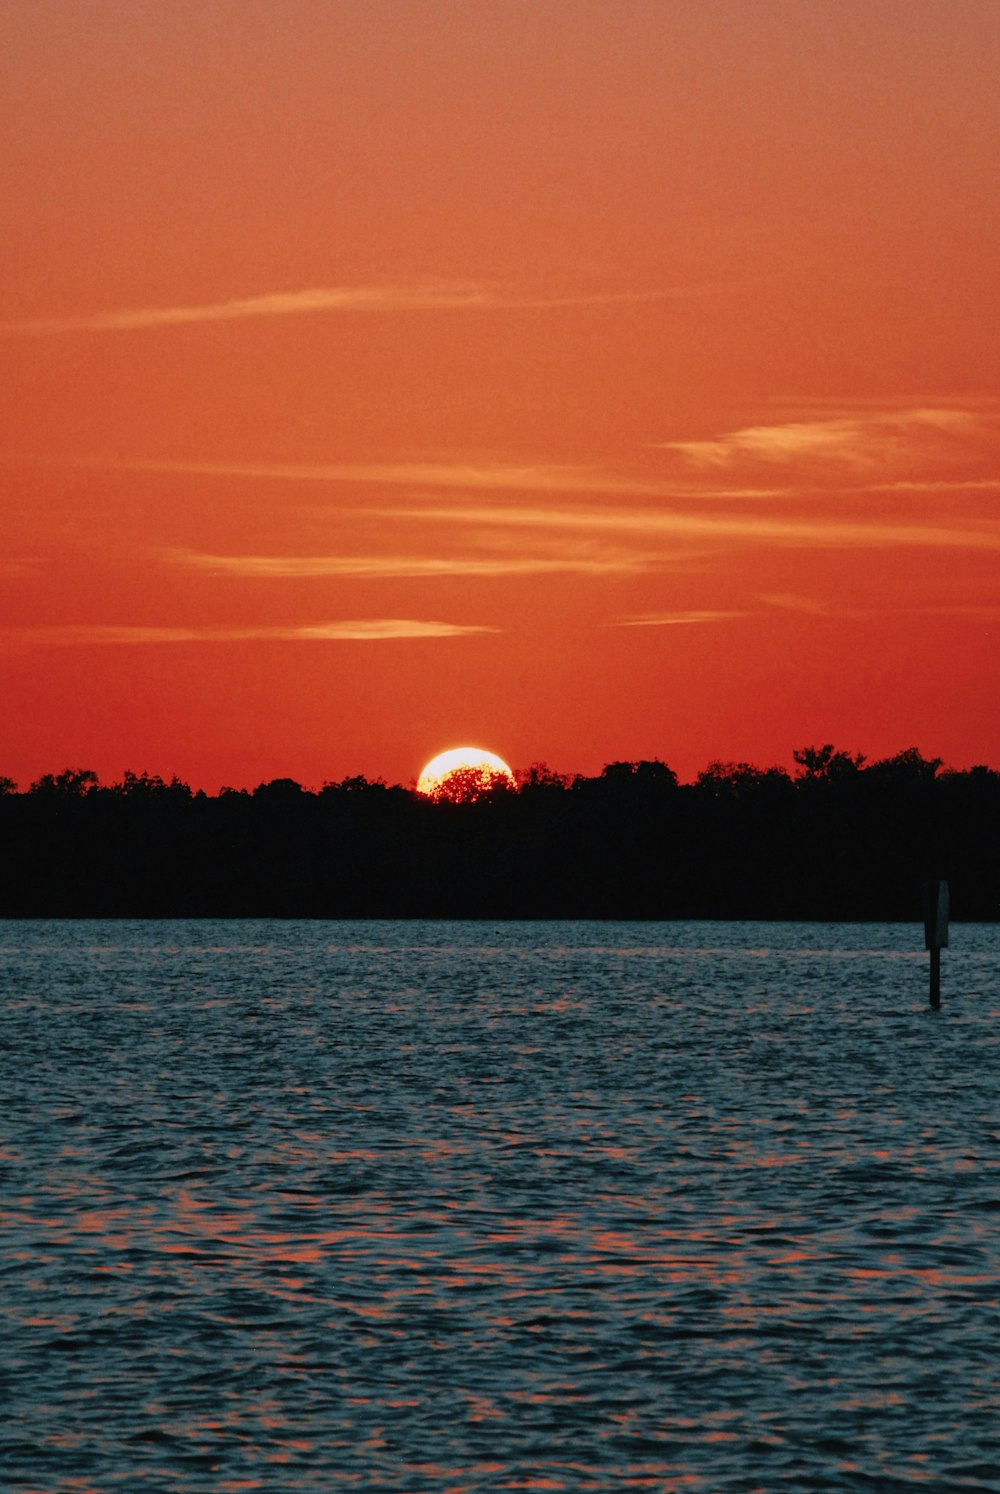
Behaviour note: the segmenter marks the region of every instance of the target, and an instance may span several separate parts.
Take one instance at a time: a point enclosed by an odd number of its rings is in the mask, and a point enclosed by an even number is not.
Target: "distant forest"
[[[353,776],[311,792],[289,778],[210,796],[179,781],[128,772],[121,782],[103,786],[93,772],[72,769],[43,776],[25,792],[0,777],[0,917],[604,918],[629,919],[715,918],[920,920],[925,880],[948,878],[953,918],[985,921],[1000,918],[1000,772],[984,766],[952,772],[912,748],[875,763],[826,745],[794,752],[795,771],[715,761],[687,785],[662,761],[613,762],[595,777],[562,775],[539,763],[517,775],[518,788],[492,786],[463,802],[435,801],[405,788]]]

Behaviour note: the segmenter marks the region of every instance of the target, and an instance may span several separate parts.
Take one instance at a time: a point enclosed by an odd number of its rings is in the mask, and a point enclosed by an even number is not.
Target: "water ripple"
[[[802,925],[103,923],[0,924],[4,1110],[0,1143],[0,1273],[6,1317],[0,1446],[5,1488],[25,1494],[323,1490],[450,1491],[651,1489],[699,1494],[1000,1489],[996,1344],[1000,1342],[998,929],[956,929],[941,1013],[926,1010],[926,967],[912,928]]]

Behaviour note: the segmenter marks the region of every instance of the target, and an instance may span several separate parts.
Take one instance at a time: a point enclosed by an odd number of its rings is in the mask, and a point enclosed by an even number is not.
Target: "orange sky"
[[[289,775],[311,787],[354,772],[406,783],[442,747],[474,741],[515,763],[594,773],[609,759],[661,756],[685,779],[716,757],[790,765],[792,748],[822,740],[879,757],[913,744],[957,767],[1000,760],[997,656],[1000,615],[1000,274],[1000,5],[991,0],[165,0],[37,0],[4,7],[0,53],[2,234],[0,501],[0,770],[22,783],[66,765],[175,774],[209,790]]]

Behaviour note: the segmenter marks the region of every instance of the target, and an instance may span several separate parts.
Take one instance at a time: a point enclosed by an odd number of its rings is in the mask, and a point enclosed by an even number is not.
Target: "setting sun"
[[[500,788],[514,788],[516,784],[513,772],[507,763],[497,755],[476,747],[464,746],[443,751],[426,764],[417,780],[417,791],[431,798],[450,800],[454,802],[469,802]]]
[[[4,290],[0,329],[0,698],[6,704],[0,773],[22,786],[71,766],[108,780],[143,769],[212,794],[288,776],[310,786],[357,776],[409,784],[420,755],[459,737],[502,742],[514,761],[590,777],[612,761],[664,761],[685,781],[714,761],[791,765],[796,744],[833,743],[885,758],[914,742],[957,769],[995,761],[1000,459],[1000,198],[997,194],[999,4],[984,0],[675,3],[504,5],[492,0],[126,4],[116,0],[41,0],[4,9],[25,19],[4,29]]]

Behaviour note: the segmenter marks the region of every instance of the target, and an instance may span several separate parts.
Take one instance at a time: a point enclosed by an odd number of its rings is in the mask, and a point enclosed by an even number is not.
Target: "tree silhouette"
[[[305,791],[297,781],[286,777],[260,783],[253,791],[253,797],[257,802],[280,808],[297,805],[304,795]]]
[[[113,784],[105,792],[131,799],[152,800],[150,799],[191,798],[192,789],[175,775],[167,782],[158,775],[152,775],[145,771],[139,774],[131,770],[126,770],[120,783]]]
[[[474,803],[513,791],[508,774],[485,763],[458,767],[445,774],[427,796],[435,803],[446,802],[456,804]]]
[[[178,780],[127,771],[120,782],[102,786],[90,769],[69,768],[38,778],[25,793],[0,776],[0,917],[447,917],[920,919],[922,881],[930,876],[949,880],[955,919],[1000,918],[1000,771],[982,765],[963,771],[941,771],[939,761],[910,748],[872,764],[827,743],[795,751],[796,775],[743,762],[712,762],[694,782],[681,784],[663,762],[612,762],[593,777],[563,775],[538,762],[519,774],[517,788],[496,768],[473,765],[448,773],[431,796],[355,775],[313,792],[286,778],[210,796]]]
[[[929,785],[935,778],[943,763],[941,758],[925,759],[916,747],[910,747],[889,758],[880,760],[870,765],[866,772],[868,778],[890,787],[906,789]]]
[[[674,789],[677,785],[677,776],[663,760],[656,759],[633,761],[615,761],[605,765],[598,781],[607,786],[620,787],[626,790],[643,789]]]
[[[98,775],[93,770],[75,769],[67,768],[57,775],[49,774],[44,775],[31,784],[31,792],[46,795],[58,795],[66,797],[80,797],[96,789],[99,783]]]
[[[779,793],[790,787],[791,781],[784,769],[777,766],[763,769],[747,762],[725,762],[714,760],[696,778],[696,787],[713,798],[725,801],[751,800],[763,793]]]
[[[528,768],[515,770],[515,779],[519,793],[550,792],[560,792],[570,787],[572,783],[572,776],[558,772],[550,768],[547,763],[539,761],[531,763]]]
[[[793,758],[800,770],[796,775],[796,782],[831,783],[852,777],[864,766],[865,758],[863,754],[850,754],[836,750],[833,744],[827,743],[820,747],[809,746],[793,751]]]

